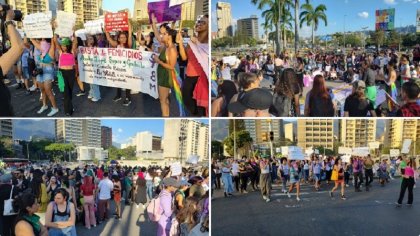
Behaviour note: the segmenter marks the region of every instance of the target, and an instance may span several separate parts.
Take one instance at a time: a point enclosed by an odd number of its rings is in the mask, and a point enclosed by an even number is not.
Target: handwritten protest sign
[[[195,155],[190,155],[187,160],[186,163],[194,164],[198,164],[199,158],[199,156]]]
[[[78,59],[80,79],[87,83],[105,86],[129,89],[137,90],[143,93],[148,94],[154,98],[158,99],[157,72],[156,70],[158,65],[153,61],[153,53],[129,49],[119,48],[95,48],[79,47]]]
[[[390,149],[390,156],[393,157],[400,155],[400,150],[398,149]]]
[[[84,24],[84,28],[85,28],[87,34],[94,35],[103,33],[102,32],[102,28],[104,27],[105,23],[104,19],[97,19],[99,20],[88,21]]]
[[[181,174],[182,172],[182,165],[178,162],[174,162],[176,163],[172,163],[170,167],[171,172],[172,172],[171,176],[177,176]]]
[[[369,147],[356,147],[358,148],[353,148],[352,155],[357,156],[363,156],[361,157],[368,156],[370,154],[369,149]]]
[[[73,27],[75,26],[77,15],[73,13],[61,11],[58,11],[57,14],[57,28],[55,29],[55,33],[59,35],[61,37],[69,37],[73,35]]]
[[[180,5],[184,3],[192,2],[192,0],[170,0],[169,7],[175,6],[176,5]]]
[[[52,15],[51,11],[49,11],[45,13],[37,13],[28,15],[24,18],[22,22],[23,24],[23,28],[25,33],[28,38],[51,38],[53,37],[53,33],[51,23]]]
[[[105,28],[106,32],[124,31],[128,31],[128,12],[121,12],[117,13],[106,13],[105,16]]]
[[[404,139],[401,151],[402,154],[408,154],[410,150],[410,148],[412,141],[411,139]]]
[[[79,29],[81,30],[76,30],[75,33],[76,37],[80,37],[81,39],[85,41],[86,39],[86,30],[84,29]]]
[[[152,14],[154,14],[156,18],[158,23],[160,23],[166,21],[176,21],[181,19],[181,5],[177,5],[172,7],[169,7],[169,0],[162,0],[164,1],[153,2],[149,2],[148,5],[148,11],[150,23],[152,22]]]
[[[340,154],[352,154],[353,150],[352,152],[352,148],[344,147],[339,147],[338,152]]]
[[[223,62],[224,64],[228,64],[232,66],[236,64],[237,58],[236,56],[225,56],[227,57],[223,57]]]

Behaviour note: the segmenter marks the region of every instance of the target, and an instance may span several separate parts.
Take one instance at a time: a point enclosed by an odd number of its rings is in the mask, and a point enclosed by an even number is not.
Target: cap
[[[359,81],[355,81],[353,84],[353,86],[355,89],[364,88],[362,89],[366,88],[365,82],[361,80],[357,80]]]
[[[271,106],[272,102],[272,96],[271,92],[265,89],[260,88],[256,88],[249,91],[245,92],[239,97],[237,101],[232,103],[228,105],[228,110],[233,113],[241,113],[246,110],[248,109],[252,109],[263,110],[267,109]]]
[[[66,46],[70,46],[72,43],[70,39],[68,38],[62,38],[60,42],[60,44]]]
[[[182,180],[179,182],[180,186],[191,186],[191,182],[190,184],[189,182],[185,180]]]
[[[172,178],[166,178],[164,179],[163,180],[163,184],[166,186],[172,186],[177,188],[180,187],[180,182],[179,182],[176,180]]]

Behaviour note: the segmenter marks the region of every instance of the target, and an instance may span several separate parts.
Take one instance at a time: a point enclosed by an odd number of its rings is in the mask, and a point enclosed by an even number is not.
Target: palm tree
[[[302,5],[303,12],[301,12],[299,17],[300,19],[300,28],[302,28],[302,25],[306,22],[306,26],[311,26],[312,30],[312,48],[314,48],[315,34],[315,32],[318,28],[319,22],[320,20],[324,21],[326,27],[327,25],[327,17],[325,13],[326,9],[327,10],[325,5],[321,4],[319,5],[315,8],[311,5],[307,3]]]
[[[293,18],[289,11],[284,11],[281,18],[281,25],[280,25],[283,37],[283,46],[285,50],[287,46],[287,38],[286,31],[288,31],[292,29],[293,28],[292,25]]]

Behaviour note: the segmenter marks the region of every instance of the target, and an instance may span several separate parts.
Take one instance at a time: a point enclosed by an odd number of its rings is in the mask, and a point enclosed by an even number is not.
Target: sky
[[[120,144],[129,142],[131,137],[133,137],[137,132],[148,131],[155,135],[159,136],[163,136],[164,132],[164,119],[101,119],[101,125],[111,127],[113,132],[113,142],[120,143]],[[54,119],[20,119],[18,120],[14,120],[14,139],[18,139],[29,140],[30,135],[37,135],[45,137],[49,137],[54,138]],[[200,122],[207,124],[209,123],[207,119],[199,119]]]
[[[375,30],[375,10],[394,8],[396,9],[395,18],[395,26],[397,27],[411,25],[415,25],[416,15],[417,9],[420,9],[420,0],[311,0],[311,4],[314,5],[325,4],[327,8],[326,14],[327,14],[328,25],[326,27],[323,22],[319,26],[316,35],[321,35],[332,34],[336,32],[343,32],[345,23],[345,28],[346,32],[351,31],[360,31],[364,27],[368,27],[368,30]],[[238,19],[250,17],[250,15],[256,14],[259,18],[259,27],[260,35],[264,34],[261,25],[263,22],[263,18],[261,16],[262,10],[256,10],[256,6],[252,4],[250,0],[224,0],[221,2],[227,2],[231,3],[231,7],[233,22],[236,22]],[[216,10],[216,3],[220,0],[214,0],[212,3],[212,32],[217,31]],[[311,29],[305,26],[300,30],[302,37],[309,37],[311,34]],[[300,0],[301,4],[305,2],[304,0]],[[294,10],[292,10],[292,17],[294,14]]]
[[[134,7],[134,0],[103,0],[103,9],[109,11],[116,12],[119,10],[125,9],[127,8],[131,10],[131,14]]]

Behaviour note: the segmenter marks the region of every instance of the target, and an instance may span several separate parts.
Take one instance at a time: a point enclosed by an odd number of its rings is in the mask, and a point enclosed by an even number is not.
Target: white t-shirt
[[[147,172],[145,176],[145,180],[152,180],[153,179],[151,175]]]
[[[233,176],[237,176],[239,171],[239,164],[237,163],[233,163],[232,166],[232,172]]]
[[[106,200],[111,198],[111,191],[113,190],[114,186],[113,182],[107,178],[103,178],[105,179],[101,180],[98,186],[99,190],[100,188],[99,199],[102,200]]]

